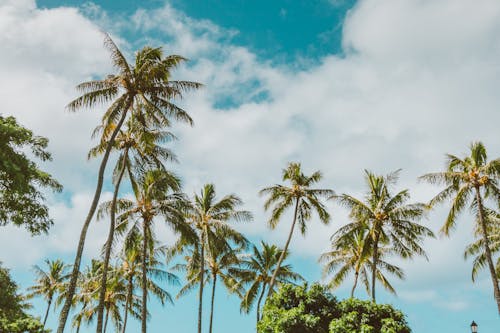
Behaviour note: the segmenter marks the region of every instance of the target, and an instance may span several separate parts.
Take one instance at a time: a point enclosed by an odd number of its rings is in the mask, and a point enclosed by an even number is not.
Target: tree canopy
[[[44,203],[46,198],[40,190],[45,189],[50,189],[54,191],[62,191],[62,186],[48,173],[40,169],[38,165],[27,156],[26,150],[30,151],[35,157],[42,161],[51,161],[51,156],[47,149],[48,139],[34,135],[32,131],[18,124],[14,117],[6,117],[0,116],[0,225],[3,226],[11,223],[17,226],[23,226],[32,234],[46,233],[53,223],[49,216],[47,207]]]

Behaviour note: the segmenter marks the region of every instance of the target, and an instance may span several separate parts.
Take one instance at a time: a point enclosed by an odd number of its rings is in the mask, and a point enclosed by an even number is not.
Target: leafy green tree
[[[329,323],[335,318],[340,316],[339,305],[336,298],[323,287],[317,284],[313,284],[309,289],[306,283],[304,286],[295,286],[288,284],[283,284],[276,292],[269,296],[264,307],[262,317],[257,326],[257,333],[329,333]]]
[[[410,333],[411,330],[406,321],[404,314],[400,311],[394,309],[391,305],[383,304],[376,304],[372,302],[359,300],[350,298],[339,303],[339,308],[342,316],[331,320],[329,333],[361,332],[359,333]]]
[[[337,237],[336,233],[332,238],[331,250],[321,255],[320,262],[324,262],[323,275],[325,278],[329,275],[335,272],[328,285],[332,289],[336,288],[343,283],[350,272],[354,272],[354,281],[350,296],[352,299],[360,277],[368,294],[370,294],[369,270],[373,265],[370,259],[372,257],[371,248],[365,245],[368,230],[358,231]],[[404,273],[400,268],[385,261],[383,258],[392,253],[389,247],[379,247],[378,261],[376,275],[378,281],[388,290],[392,293],[396,294],[395,290],[389,282],[384,272],[390,273],[401,279],[404,279]]]
[[[420,178],[432,184],[442,185],[446,187],[430,201],[431,206],[450,200],[451,207],[441,231],[447,237],[456,226],[457,216],[468,206],[475,217],[476,227],[480,232],[482,239],[485,260],[489,269],[493,287],[494,295],[500,315],[500,288],[492,256],[490,240],[488,230],[488,221],[486,217],[486,211],[483,200],[491,198],[498,205],[500,190],[498,182],[500,174],[500,157],[488,162],[486,147],[480,142],[475,142],[470,145],[470,155],[463,158],[448,154],[446,171],[426,174]]]
[[[131,180],[135,173],[142,169],[147,168],[165,169],[163,162],[168,160],[174,161],[175,157],[171,151],[160,145],[164,142],[175,138],[172,134],[159,128],[150,128],[141,123],[137,118],[140,115],[132,114],[126,124],[126,130],[120,130],[115,139],[113,149],[117,150],[121,153],[114,171],[114,183],[115,187],[109,211],[110,221],[108,236],[104,248],[104,259],[103,263],[101,287],[99,295],[98,320],[104,310],[104,300],[106,292],[108,267],[111,254],[112,245],[114,240],[116,204],[122,179],[126,171]],[[89,158],[102,154],[105,150],[107,143],[103,136],[100,144],[93,148],[89,153]],[[100,126],[94,132],[104,131],[104,127]]]
[[[33,235],[47,232],[54,222],[49,218],[48,207],[44,204],[45,198],[40,190],[45,188],[55,191],[61,191],[62,187],[53,177],[39,168],[37,164],[28,157],[24,150],[29,149],[34,156],[42,161],[51,161],[51,154],[46,150],[48,142],[46,138],[34,135],[30,130],[18,124],[14,117],[4,117],[0,115],[0,226],[4,226],[10,223],[17,226],[23,226]]]
[[[300,163],[289,163],[287,167],[282,170],[282,180],[285,182],[290,182],[290,186],[280,185],[279,184],[265,188],[259,194],[268,196],[264,206],[265,210],[272,208],[271,216],[268,222],[270,227],[273,229],[277,226],[284,212],[290,207],[294,207],[294,214],[288,237],[281,255],[269,284],[269,291],[272,292],[280,268],[286,254],[297,222],[299,223],[300,230],[303,236],[307,228],[306,222],[311,219],[313,211],[317,213],[322,223],[328,224],[330,220],[330,216],[320,199],[329,197],[333,195],[333,191],[328,189],[316,189],[310,188],[321,180],[322,176],[320,171],[314,172],[311,176],[307,176],[302,172]]]
[[[205,280],[205,264],[206,256],[206,249],[217,249],[220,251],[230,251],[232,243],[238,246],[246,246],[247,242],[246,238],[240,233],[231,227],[228,222],[235,221],[250,221],[252,217],[251,213],[247,211],[237,210],[237,207],[243,204],[242,200],[237,196],[233,194],[227,195],[217,201],[215,187],[213,184],[206,184],[201,191],[200,195],[195,195],[186,213],[186,218],[191,227],[193,238],[181,238],[174,248],[174,251],[182,251],[182,248],[186,246],[190,247],[195,246],[194,252],[199,254],[199,275],[192,272],[190,282],[198,281],[199,285],[198,330],[198,333],[201,333],[202,321],[202,313],[203,291]],[[192,261],[195,266],[197,261]]]
[[[256,301],[256,322],[260,321],[260,314],[261,304],[264,298],[267,287],[276,268],[277,263],[281,255],[282,250],[275,245],[271,245],[261,241],[261,250],[253,245],[251,254],[241,256],[240,267],[235,270],[234,274],[238,280],[238,289],[242,288],[246,288],[246,292],[242,293],[242,301],[240,307],[243,312],[249,313]],[[299,274],[293,271],[292,266],[285,263],[289,253],[285,255],[281,266],[276,277],[276,281],[281,284],[284,283],[290,283],[298,281],[304,281],[303,277]]]
[[[372,259],[371,286],[371,298],[375,301],[376,280],[384,278],[379,274],[381,270],[377,268],[383,264],[380,260],[380,248],[384,246],[389,247],[391,252],[405,258],[411,258],[416,254],[426,257],[425,251],[420,244],[425,237],[434,237],[433,231],[417,223],[424,215],[426,208],[424,204],[418,203],[406,203],[410,198],[409,190],[405,189],[393,195],[390,188],[398,181],[399,170],[386,176],[380,176],[367,171],[365,180],[368,187],[364,200],[345,194],[334,197],[340,204],[349,209],[352,222],[339,229],[336,234],[340,237],[351,234],[362,233],[366,235],[364,242],[367,251],[371,252]]]
[[[101,80],[94,80],[82,83],[76,87],[83,94],[68,104],[67,108],[72,112],[84,108],[91,108],[98,105],[106,105],[111,104],[103,115],[102,124],[104,129],[103,135],[107,144],[100,164],[95,194],[85,220],[82,227],[66,299],[62,309],[57,333],[63,333],[74,295],[83,251],[88,228],[97,208],[103,184],[106,166],[116,137],[129,114],[136,108],[141,111],[140,119],[144,122],[153,121],[157,124],[169,125],[172,119],[186,122],[192,125],[192,119],[186,112],[171,102],[172,98],[180,98],[186,90],[199,88],[200,84],[193,82],[171,80],[171,72],[186,59],[177,55],[164,56],[161,48],[152,48],[147,46],[135,54],[135,64],[129,64],[124,56],[110,37],[106,33],[105,38],[105,46],[110,51],[112,62],[118,73],[108,76]],[[98,316],[97,333],[102,333],[102,310]]]
[[[0,262],[0,332],[17,333],[48,333],[48,330],[44,330],[43,325],[38,319],[31,316],[24,311],[31,306],[26,301],[24,296],[19,293],[17,285],[12,279],[8,269],[2,267]]]
[[[54,299],[64,286],[64,284],[68,277],[67,271],[69,267],[61,259],[51,260],[46,259],[45,263],[47,267],[47,272],[37,265],[34,266],[34,270],[37,277],[36,284],[28,289],[29,293],[28,297],[41,296],[47,301],[47,307],[43,322],[43,327],[45,327],[51,305]]]

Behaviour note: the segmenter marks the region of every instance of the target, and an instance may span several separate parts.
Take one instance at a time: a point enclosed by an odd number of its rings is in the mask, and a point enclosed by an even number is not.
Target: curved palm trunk
[[[300,198],[297,198],[296,201],[294,215],[292,225],[290,229],[290,230],[287,241],[283,250],[283,251],[280,256],[277,263],[276,268],[272,276],[269,286],[269,294],[273,293],[273,289],[278,272],[280,269],[282,261],[283,261],[288,249],[294,230],[297,218],[298,208]]]
[[[142,320],[141,327],[141,332],[146,333],[147,327],[147,287],[147,274],[146,276],[147,270],[147,246],[148,242],[147,237],[147,221],[144,221],[143,227],[143,231],[144,235],[143,236],[142,271],[142,303],[141,322]]]
[[[478,185],[475,189],[476,191],[476,198],[478,206],[478,215],[482,233],[484,244],[484,248],[493,285],[494,292],[494,296],[497,304],[499,315],[500,313],[500,290],[498,280],[496,273],[495,266],[493,263],[492,256],[490,248],[488,234],[485,220],[484,219],[484,209],[480,192]]]
[[[98,174],[98,180],[93,200],[86,218],[82,227],[74,263],[68,287],[67,295],[60,316],[57,333],[63,333],[67,320],[76,288],[76,285],[79,273],[82,255],[84,248],[87,231],[91,221],[95,213],[100,197],[102,189],[104,177],[104,173],[114,141],[118,133],[126,118],[127,114],[133,100],[129,100],[116,127],[113,132],[108,143],[102,160],[100,166]]]
[[[51,307],[52,300],[53,296],[49,297],[47,309],[45,315],[43,322],[42,330],[44,329],[48,316],[50,307]]]
[[[375,304],[376,302],[376,296],[375,292],[376,288],[376,276],[378,260],[378,249],[379,235],[378,231],[375,235],[375,237],[373,247],[373,252],[372,273],[372,288],[371,292],[372,300]]]
[[[107,274],[111,252],[113,242],[115,227],[116,204],[119,190],[122,179],[125,171],[125,167],[128,154],[128,148],[125,148],[121,165],[120,173],[116,183],[114,191],[111,205],[110,218],[110,225],[107,239],[105,245],[105,255],[102,269],[101,288],[100,288],[97,320],[97,324],[96,333],[102,333],[103,317],[105,296],[107,284]]]
[[[213,277],[213,282],[211,300],[211,310],[209,326],[209,333],[212,333],[213,315],[214,313],[214,307],[215,291],[216,287],[217,275],[214,274]]]
[[[260,320],[260,305],[262,300],[265,293],[266,287],[266,283],[264,283],[262,287],[262,290],[258,299],[256,311],[256,315],[257,319],[256,323],[257,325]]]
[[[356,271],[355,273],[354,284],[351,291],[350,298],[353,298],[354,296],[355,289],[356,289],[359,276],[359,272]]]
[[[132,297],[133,288],[132,279],[132,275],[130,275],[130,276],[128,279],[127,294],[125,308],[123,325],[122,329],[122,333],[125,333],[127,323],[128,313],[129,308]]]
[[[202,232],[201,246],[200,257],[201,266],[200,264],[200,280],[199,297],[198,318],[198,333],[201,333],[202,325],[202,310],[203,294],[204,265],[204,237]]]
[[[106,309],[106,312],[104,326],[104,333],[106,332],[106,330],[108,322],[109,313],[109,309]]]

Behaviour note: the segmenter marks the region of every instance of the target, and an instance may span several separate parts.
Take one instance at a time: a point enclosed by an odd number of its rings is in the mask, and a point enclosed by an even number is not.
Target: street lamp
[[[478,331],[477,329],[478,325],[473,321],[470,326],[471,326],[471,332],[473,333],[477,333]]]

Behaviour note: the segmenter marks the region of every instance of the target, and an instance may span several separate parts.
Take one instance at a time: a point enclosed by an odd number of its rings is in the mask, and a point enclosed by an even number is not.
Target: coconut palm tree
[[[229,222],[234,221],[250,221],[252,217],[251,213],[247,211],[237,210],[237,207],[243,204],[242,200],[237,196],[233,194],[227,195],[217,201],[215,187],[213,184],[206,184],[201,191],[200,195],[195,195],[185,214],[186,220],[190,225],[192,232],[188,234],[196,237],[181,237],[171,250],[170,256],[183,252],[186,247],[190,248],[192,252],[191,259],[188,265],[187,271],[191,272],[188,276],[188,282],[183,290],[188,291],[193,283],[199,283],[198,333],[201,333],[202,321],[203,287],[206,282],[205,271],[206,266],[199,263],[205,263],[207,249],[217,249],[220,251],[230,251],[232,245],[244,247],[247,245],[247,240],[243,235],[231,227]],[[196,272],[196,267],[199,267],[199,273]]]
[[[28,289],[29,293],[27,297],[40,296],[44,297],[47,302],[47,307],[43,322],[43,328],[44,328],[47,320],[50,308],[54,299],[61,290],[68,277],[68,266],[61,259],[53,260],[46,259],[45,262],[47,268],[46,271],[37,265],[33,267],[35,273],[37,277],[36,284]]]
[[[493,261],[485,208],[484,201],[490,198],[497,204],[500,197],[500,190],[498,182],[500,174],[500,157],[488,162],[486,147],[480,142],[475,142],[470,145],[470,155],[462,158],[449,154],[447,156],[447,171],[426,174],[420,178],[432,184],[442,185],[446,187],[432,199],[430,204],[434,205],[451,200],[451,207],[441,231],[444,235],[449,236],[450,232],[455,228],[457,216],[468,206],[475,216],[475,222],[481,235],[485,259],[490,272],[496,302],[500,315],[500,288]]]
[[[240,267],[232,272],[238,280],[238,284],[235,289],[246,288],[246,292],[242,292],[242,299],[240,307],[242,312],[249,313],[256,301],[256,315],[257,323],[260,319],[260,313],[261,303],[264,299],[265,294],[267,287],[271,281],[272,276],[276,269],[277,264],[281,256],[283,251],[276,246],[268,244],[262,241],[261,244],[261,250],[253,244],[251,254],[241,256]],[[292,266],[285,263],[289,253],[285,253],[281,266],[276,277],[277,283],[293,283],[299,281],[304,281],[303,277],[297,273],[293,271]]]
[[[141,332],[145,333],[147,328],[147,317],[148,273],[148,264],[151,260],[150,253],[152,253],[155,245],[154,218],[160,216],[164,218],[166,223],[177,233],[188,233],[190,230],[184,220],[182,205],[186,202],[184,195],[179,192],[181,188],[180,181],[176,176],[171,173],[164,170],[148,170],[132,180],[132,186],[136,200],[120,199],[117,200],[117,213],[121,213],[118,219],[117,231],[119,234],[128,233],[142,234],[142,251],[141,255],[142,265],[142,291]],[[101,208],[101,210],[109,212],[111,206],[111,202],[105,202]]]
[[[85,82],[76,87],[83,95],[68,104],[67,108],[71,111],[112,103],[104,114],[102,122],[105,128],[104,134],[107,144],[99,169],[95,193],[88,213],[82,227],[72,272],[65,301],[61,313],[57,333],[63,333],[74,295],[83,251],[88,228],[96,210],[102,189],[106,165],[116,137],[132,108],[139,103],[145,106],[141,109],[148,120],[168,126],[172,118],[192,124],[192,119],[186,112],[171,102],[172,98],[180,98],[186,90],[199,88],[200,84],[195,82],[171,80],[171,71],[187,59],[177,55],[164,56],[161,48],[145,47],[136,54],[134,65],[129,64],[123,54],[109,36],[105,34],[105,47],[110,51],[112,62],[118,73],[108,76],[104,79]],[[98,317],[97,333],[102,333],[102,310]],[[141,117],[143,121],[147,121],[145,117]]]
[[[328,285],[331,288],[336,288],[343,283],[349,273],[354,271],[354,280],[350,295],[352,299],[360,277],[368,294],[370,295],[369,268],[373,267],[370,259],[372,256],[370,247],[365,246],[366,236],[367,229],[365,233],[357,231],[337,238],[335,234],[332,238],[331,251],[322,254],[319,261],[324,263],[323,272],[324,279],[329,275],[335,272]],[[379,247],[378,262],[376,276],[377,280],[391,293],[396,294],[395,290],[389,282],[383,271],[386,271],[403,280],[404,274],[400,268],[383,260],[384,256],[391,253],[389,248]]]
[[[380,265],[384,265],[380,260],[381,253],[380,248],[384,246],[389,248],[393,253],[405,258],[411,258],[416,254],[427,258],[424,250],[420,244],[425,237],[434,237],[433,231],[417,223],[425,215],[426,205],[419,203],[406,203],[410,198],[409,190],[405,189],[392,195],[391,188],[398,181],[399,170],[384,176],[377,175],[365,170],[365,179],[368,189],[364,199],[359,199],[347,194],[332,197],[342,205],[350,210],[350,218],[354,221],[337,230],[338,238],[350,234],[363,233],[367,229],[364,245],[371,254],[371,269],[371,294],[372,300],[376,302],[376,282]]]
[[[259,194],[268,196],[264,206],[266,211],[272,207],[271,217],[268,222],[269,226],[273,229],[277,226],[284,212],[290,207],[294,207],[294,213],[288,237],[281,256],[278,262],[274,273],[269,284],[269,292],[272,292],[276,279],[279,270],[286,254],[297,222],[298,222],[302,235],[306,235],[307,223],[312,217],[312,212],[316,212],[321,222],[328,225],[330,219],[330,215],[321,201],[322,198],[326,198],[333,195],[333,191],[328,189],[316,189],[311,187],[320,181],[322,177],[322,173],[318,171],[307,177],[302,171],[300,163],[289,163],[287,167],[282,170],[282,180],[291,184],[287,186],[280,184],[265,188]]]
[[[165,169],[163,163],[168,160],[175,161],[175,157],[172,152],[161,145],[161,143],[175,138],[171,133],[158,128],[149,128],[136,119],[139,115],[133,113],[127,121],[125,130],[120,130],[112,147],[120,152],[117,164],[114,171],[114,180],[115,186],[113,196],[109,213],[110,217],[110,223],[107,240],[105,244],[101,286],[99,297],[98,314],[104,309],[104,300],[106,292],[108,267],[114,238],[116,209],[116,203],[122,179],[126,171],[130,178],[139,169],[150,168]],[[103,153],[108,143],[103,140],[100,144],[89,151],[89,158],[97,156]],[[104,131],[104,126],[99,126],[93,133]],[[98,213],[98,219],[102,217]]]

